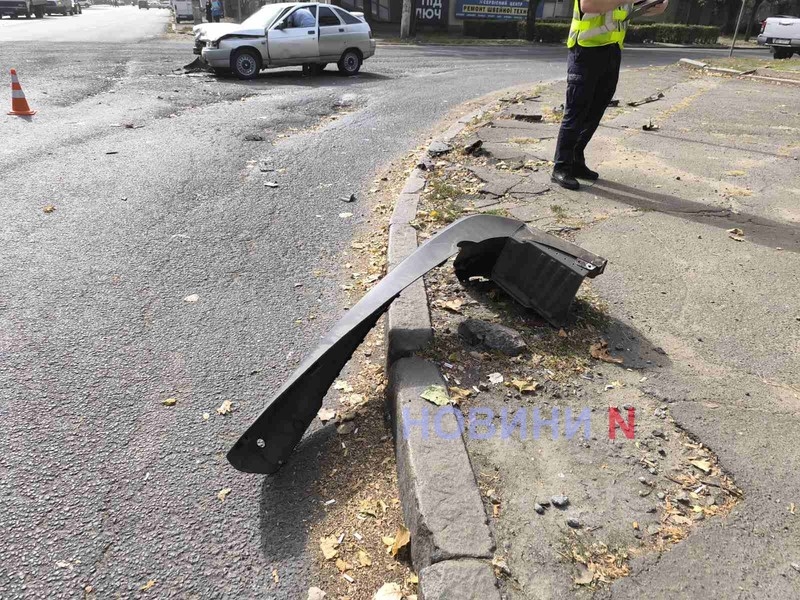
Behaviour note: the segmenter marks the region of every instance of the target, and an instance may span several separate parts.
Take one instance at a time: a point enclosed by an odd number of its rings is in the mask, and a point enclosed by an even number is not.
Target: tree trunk
[[[525,37],[527,41],[535,41],[535,31],[536,13],[538,8],[539,0],[529,0],[526,16],[526,33]]]
[[[413,0],[403,0],[401,16],[400,37],[403,38],[409,38],[411,34],[411,24],[413,8]]]
[[[753,29],[758,11],[762,4],[763,4],[763,0],[761,1],[755,0],[753,7],[748,19],[748,23],[745,35],[745,41],[749,41],[752,34]]]

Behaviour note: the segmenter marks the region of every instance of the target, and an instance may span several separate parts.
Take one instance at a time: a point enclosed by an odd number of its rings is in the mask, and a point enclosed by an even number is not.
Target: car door
[[[270,63],[281,64],[301,64],[307,62],[317,62],[319,58],[319,44],[317,27],[297,27],[291,26],[291,15],[297,10],[303,9],[308,10],[315,14],[317,9],[316,5],[309,4],[300,6],[278,21],[267,33],[267,44]]]
[[[319,32],[319,52],[321,59],[328,60],[338,60],[345,49],[345,45],[346,35],[345,26],[340,19],[330,7],[322,5],[319,8],[318,20]]]

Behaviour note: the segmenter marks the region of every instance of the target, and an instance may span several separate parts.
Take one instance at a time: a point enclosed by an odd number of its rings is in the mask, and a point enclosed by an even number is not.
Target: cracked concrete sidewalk
[[[524,369],[522,365],[485,354],[478,368],[453,367],[454,357],[440,352],[465,343],[454,334],[453,315],[436,300],[464,299],[464,314],[521,328],[526,334],[531,352],[521,362],[535,361],[546,326],[528,314],[505,310],[506,302],[484,308],[498,297],[464,290],[451,278],[430,279],[437,358],[444,373],[464,388],[481,389],[464,406],[494,407],[496,419],[503,407],[513,410],[519,402],[540,407],[592,407],[592,439],[520,441],[467,439],[467,447],[484,494],[501,560],[496,570],[508,598],[612,597],[617,598],[800,598],[800,528],[794,506],[800,505],[800,228],[800,115],[796,112],[797,88],[698,75],[672,66],[623,72],[618,90],[619,108],[610,108],[587,153],[589,165],[601,172],[601,180],[574,193],[551,187],[547,160],[552,156],[564,83],[546,87],[474,125],[457,147],[482,139],[482,157],[445,157],[444,172],[467,172],[471,189],[455,200],[463,211],[505,214],[558,234],[609,260],[608,269],[590,285],[607,312],[600,331],[623,365],[594,362],[565,380],[548,380],[532,395],[494,391],[484,383],[489,371]],[[690,445],[692,454],[708,452],[745,495],[731,512],[695,525],[683,541],[654,551],[631,553],[630,573],[608,585],[576,586],[575,562],[562,557],[573,536],[563,517],[571,516],[611,546],[635,545],[665,518],[664,498],[657,502],[642,486],[658,490]],[[610,406],[637,406],[637,440],[611,441],[597,416]],[[561,492],[571,496],[570,510],[536,515],[533,505]],[[665,98],[633,109],[625,104],[663,90]],[[640,453],[656,455],[657,468],[642,463]],[[641,130],[647,121],[659,126],[655,132]]]

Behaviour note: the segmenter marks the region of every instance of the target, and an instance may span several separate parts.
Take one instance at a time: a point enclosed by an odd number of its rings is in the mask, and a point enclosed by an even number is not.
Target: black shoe
[[[598,173],[590,169],[584,164],[574,164],[572,168],[572,172],[573,176],[579,178],[592,181],[596,181],[599,177]]]
[[[563,170],[554,169],[551,175],[551,181],[559,185],[564,188],[571,190],[577,190],[580,188],[580,184],[570,172]]]

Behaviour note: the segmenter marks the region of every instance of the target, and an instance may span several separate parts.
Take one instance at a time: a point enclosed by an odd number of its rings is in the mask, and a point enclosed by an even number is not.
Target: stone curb
[[[679,61],[679,65],[689,68],[710,72],[737,77],[743,79],[751,79],[775,83],[795,85],[800,85],[800,80],[796,79],[788,79],[755,75],[750,71],[742,71],[719,67],[714,67],[710,66],[706,63],[682,57]]]
[[[486,514],[463,438],[459,433],[452,439],[445,439],[436,433],[457,431],[456,415],[452,412],[437,416],[437,407],[420,398],[420,394],[431,385],[447,386],[436,365],[429,361],[411,356],[432,342],[433,332],[424,280],[420,279],[405,290],[387,311],[385,337],[388,384],[387,399],[394,435],[400,496],[405,522],[410,529],[412,563],[419,576],[420,598],[430,600],[480,598],[484,600],[500,600],[500,593],[489,561],[493,555],[494,545]],[[397,200],[389,225],[387,267],[389,271],[417,249],[417,232],[411,224],[416,217],[420,196],[426,185],[425,172],[417,167],[409,176]],[[438,137],[436,141],[450,141],[464,129],[469,122],[486,110],[488,105],[461,118]],[[427,155],[427,151],[419,157],[420,164]],[[425,425],[425,413],[430,417]]]

